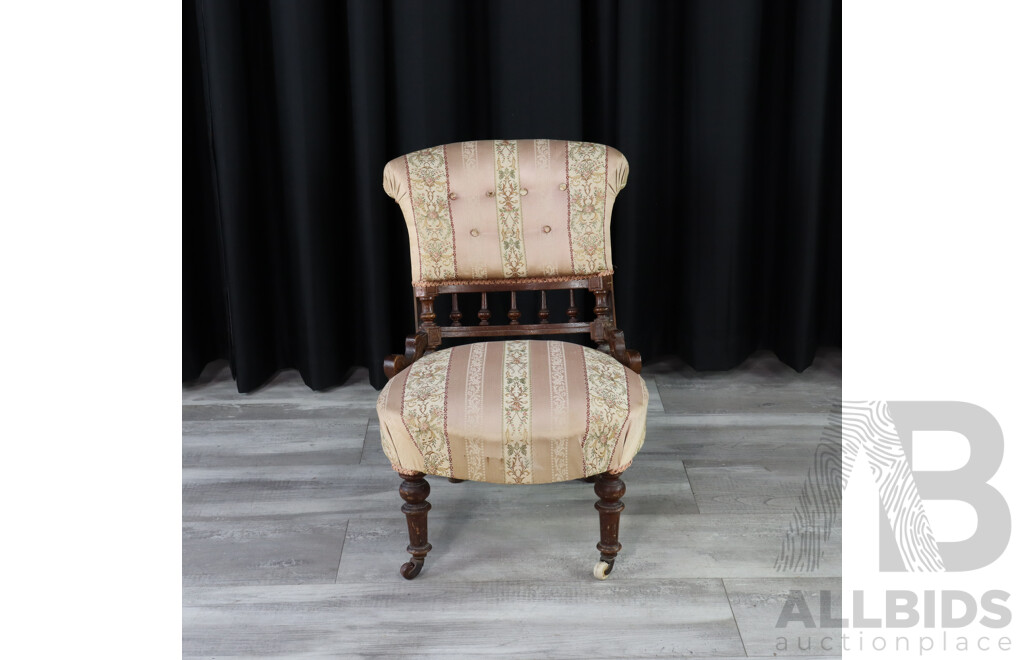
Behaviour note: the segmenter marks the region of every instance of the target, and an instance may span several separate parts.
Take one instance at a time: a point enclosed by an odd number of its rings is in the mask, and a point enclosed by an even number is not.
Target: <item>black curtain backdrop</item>
[[[797,371],[810,365],[818,347],[840,343],[840,5],[826,0],[574,1],[389,0],[335,1],[197,0],[184,5],[183,379],[194,380],[209,361],[228,357],[240,392],[256,389],[281,368],[297,368],[313,390],[338,385],[358,366],[369,366],[373,385],[383,386],[382,357],[400,351],[413,326],[407,233],[398,208],[381,190],[382,168],[390,158],[428,146],[471,139],[540,138],[586,140],[615,145],[631,163],[629,184],[615,204],[612,232],[619,325],[647,361],[674,355],[701,370],[734,368],[756,349],[768,348]]]

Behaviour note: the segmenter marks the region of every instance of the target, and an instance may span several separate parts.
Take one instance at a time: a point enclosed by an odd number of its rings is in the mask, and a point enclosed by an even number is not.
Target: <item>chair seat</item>
[[[522,484],[557,482],[626,469],[644,442],[648,391],[642,378],[605,353],[584,346],[558,341],[512,340],[475,343],[446,349],[426,355],[392,378],[383,389],[377,403],[383,449],[395,470],[403,474],[416,472],[481,482]]]

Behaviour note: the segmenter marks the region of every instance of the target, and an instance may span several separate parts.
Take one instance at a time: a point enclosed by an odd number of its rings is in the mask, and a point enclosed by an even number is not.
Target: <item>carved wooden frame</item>
[[[610,273],[571,279],[543,279],[472,282],[442,282],[413,284],[419,323],[416,333],[407,337],[404,354],[393,354],[384,359],[384,370],[389,380],[425,355],[436,350],[446,337],[479,337],[483,338],[572,334],[589,334],[598,349],[609,354],[628,368],[639,374],[642,367],[641,355],[636,351],[625,347],[624,333],[615,324],[613,278]],[[600,559],[594,569],[595,578],[605,579],[611,571],[621,546],[618,542],[619,517],[624,505],[619,500],[626,491],[619,474],[604,473],[583,480],[594,484],[600,521]],[[427,513],[431,506],[426,500],[430,490],[422,472],[404,476],[400,493],[406,504],[402,506],[409,528],[411,561],[402,565],[400,574],[410,581],[420,573],[431,546],[427,540]],[[541,302],[537,323],[521,324],[515,293],[520,291],[541,291]],[[546,292],[552,290],[569,290],[568,322],[549,322]],[[512,292],[507,325],[491,325],[492,314],[487,305],[487,293]],[[458,305],[458,294],[480,293],[481,307],[478,313],[478,325],[464,325]],[[591,291],[595,295],[594,321],[579,321],[580,309],[576,304],[576,291]],[[434,305],[438,296],[452,294],[451,325],[438,325]]]
[[[637,351],[626,348],[623,332],[616,327],[614,319],[613,276],[608,274],[569,280],[543,279],[535,278],[528,281],[510,280],[503,282],[473,283],[469,282],[425,284],[414,285],[419,321],[416,334],[407,337],[404,354],[390,354],[384,361],[385,374],[390,379],[424,355],[438,349],[445,337],[503,337],[572,334],[589,334],[598,349],[609,354],[636,373],[640,373],[642,366],[641,356]],[[540,323],[520,324],[521,311],[517,308],[516,294],[520,291],[541,291],[541,306],[538,312]],[[508,325],[491,325],[491,312],[487,306],[487,293],[511,291],[511,306],[508,312]],[[567,322],[549,322],[550,311],[547,306],[546,292],[551,290],[568,290],[570,294]],[[479,325],[463,325],[457,297],[461,293],[480,293],[482,305],[478,313]],[[588,290],[595,295],[594,321],[578,321],[580,310],[575,303],[575,291]],[[439,295],[452,294],[451,326],[437,325],[434,304]]]

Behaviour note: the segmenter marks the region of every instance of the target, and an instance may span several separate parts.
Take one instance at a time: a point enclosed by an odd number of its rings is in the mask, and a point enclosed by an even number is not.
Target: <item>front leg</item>
[[[618,534],[620,515],[625,506],[619,499],[625,494],[625,485],[618,475],[614,475],[607,472],[597,476],[594,489],[600,500],[594,504],[599,513],[601,541],[596,545],[601,554],[601,558],[594,569],[594,574],[598,579],[605,580],[612,570],[616,557],[622,546],[618,541]]]
[[[431,491],[423,473],[417,472],[407,476],[402,476],[404,480],[400,488],[400,495],[406,503],[400,508],[406,514],[410,543],[406,550],[412,555],[411,561],[404,564],[400,567],[400,572],[403,577],[410,580],[416,577],[421,571],[427,554],[432,548],[428,541],[427,526],[427,513],[431,508],[431,504],[425,500]]]

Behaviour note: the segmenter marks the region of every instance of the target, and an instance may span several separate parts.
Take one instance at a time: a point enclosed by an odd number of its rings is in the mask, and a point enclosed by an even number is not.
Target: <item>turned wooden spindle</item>
[[[611,323],[609,300],[609,292],[604,289],[598,289],[594,291],[596,302],[594,309],[595,317],[602,320],[605,320]]]
[[[508,312],[509,324],[512,325],[518,325],[521,313],[517,306],[516,291],[511,291],[511,305]]]
[[[575,294],[573,289],[569,289],[569,306],[567,311],[568,317],[569,322],[576,322],[579,313],[579,309],[575,303]]]
[[[451,323],[452,326],[461,326],[461,322],[462,314],[459,309],[458,304],[458,294],[454,293],[452,295],[452,303],[450,315]]]
[[[420,320],[421,328],[425,330],[435,326],[436,314],[434,310],[434,296],[430,295],[418,297],[420,304]]]
[[[487,295],[484,291],[481,295],[481,307],[479,311],[478,310],[479,325],[484,326],[489,325],[489,321],[491,314],[487,306]]]
[[[609,291],[606,289],[594,289],[596,303],[594,309],[596,321],[600,326],[606,325],[611,326],[612,322],[609,303]],[[607,342],[602,334],[597,340],[597,349],[607,353],[609,349]]]
[[[607,473],[598,474],[594,487],[595,493],[600,499],[594,506],[599,511],[600,527],[600,542],[596,545],[600,553],[600,561],[608,564],[603,576],[611,572],[617,555],[622,547],[618,540],[618,536],[620,513],[626,507],[620,500],[626,489],[624,483],[618,476]]]
[[[422,568],[427,554],[431,549],[427,532],[427,513],[431,508],[431,504],[425,500],[430,494],[430,486],[424,478],[425,474],[417,472],[403,478],[403,482],[400,488],[400,495],[405,502],[400,509],[406,514],[410,543],[406,550],[412,555],[411,561],[401,565],[400,574],[407,579],[413,579],[419,574]]]
[[[549,323],[550,312],[547,305],[546,291],[542,290],[541,293],[541,306],[538,315],[541,324],[545,324]]]
[[[435,322],[437,316],[434,307],[435,295],[429,294],[417,296],[420,303],[420,324],[419,331],[424,333],[428,336],[427,347],[424,353],[432,353],[440,343],[441,338],[440,333],[440,329]]]

